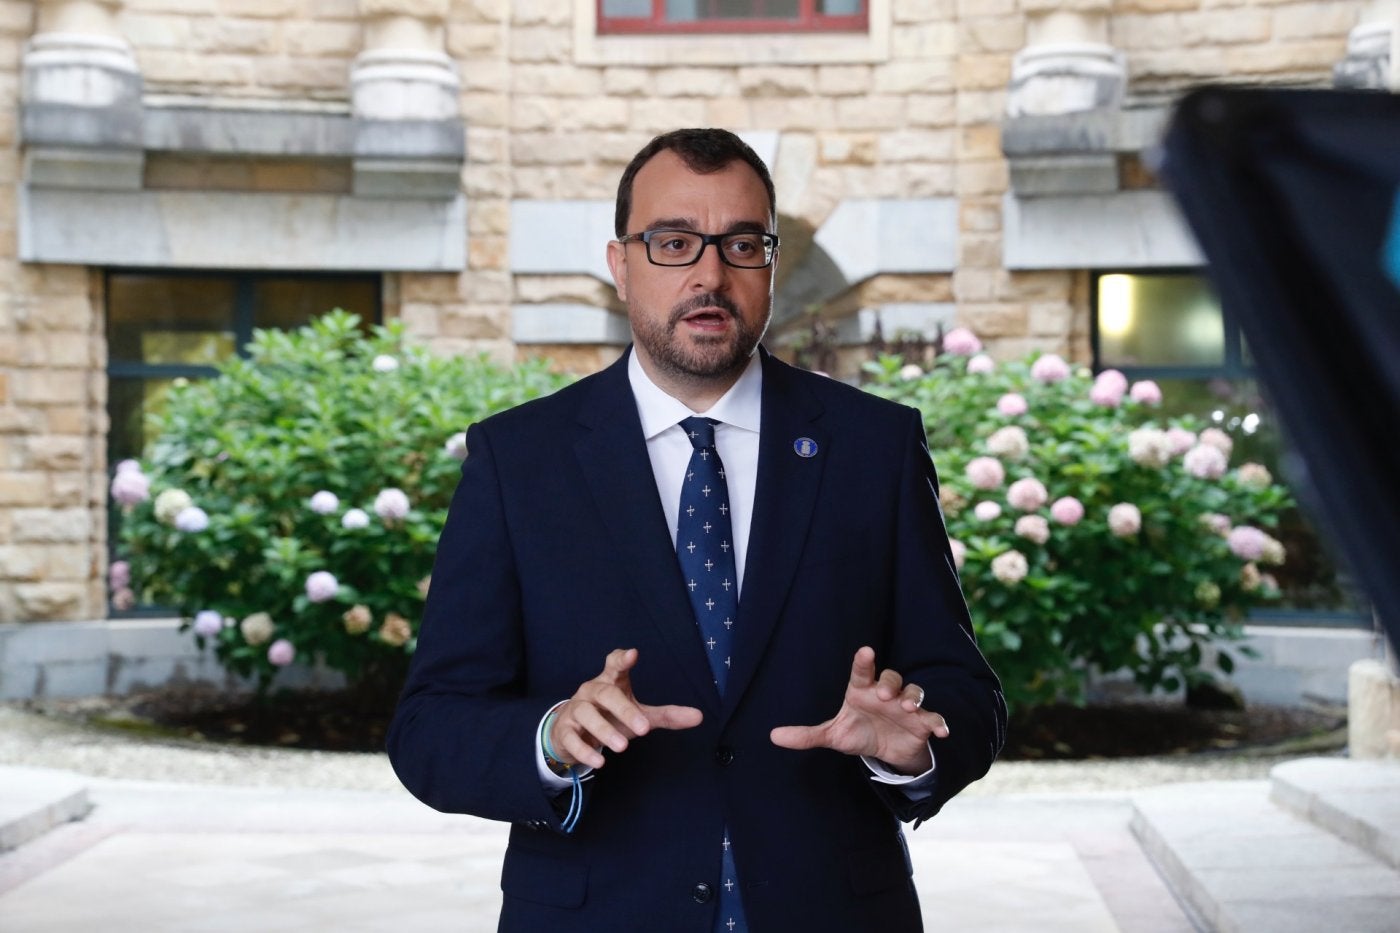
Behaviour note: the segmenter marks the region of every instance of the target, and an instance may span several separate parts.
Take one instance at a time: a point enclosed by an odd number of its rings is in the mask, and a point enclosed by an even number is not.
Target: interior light
[[[1111,338],[1122,338],[1132,330],[1134,322],[1134,292],[1132,276],[1123,274],[1102,275],[1099,280],[1099,325],[1101,334]]]

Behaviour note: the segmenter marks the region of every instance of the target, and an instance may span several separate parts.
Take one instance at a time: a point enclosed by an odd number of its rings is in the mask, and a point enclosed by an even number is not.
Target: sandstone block
[[[982,17],[1000,16],[1015,13],[1019,0],[957,0],[957,15],[960,20]]]
[[[819,94],[830,96],[840,96],[869,93],[872,87],[872,71],[869,65],[828,65],[817,68],[817,84],[816,89]]]
[[[560,165],[581,163],[587,158],[587,146],[581,145],[577,135],[555,131],[516,133],[512,146],[514,162],[518,165]]]
[[[819,159],[824,164],[850,164],[873,165],[876,159],[878,143],[878,137],[872,133],[858,134],[824,135],[819,140]]]
[[[739,68],[737,78],[740,89],[746,96],[806,96],[810,94],[816,82],[815,68],[802,66],[756,66]]]
[[[956,99],[954,94],[948,93],[936,94],[910,94],[905,100],[907,111],[907,125],[913,127],[936,126],[948,126],[956,122]]]
[[[569,4],[561,3],[556,0],[513,0],[508,5],[516,25],[523,24],[546,23],[565,26],[571,22],[573,9]]]
[[[221,14],[228,17],[243,17],[269,19],[288,19],[294,17],[297,13],[298,0],[219,0],[218,7]],[[362,0],[361,7],[362,11],[367,4],[373,4],[376,0]]]
[[[952,90],[952,74],[949,58],[923,58],[912,61],[896,61],[877,69],[873,76],[872,86],[875,93],[885,95],[902,95]]]
[[[43,556],[46,577],[50,579],[85,580],[96,577],[105,571],[97,566],[97,552],[92,547],[85,545],[49,545],[45,546],[34,546],[36,551]]]
[[[1009,167],[1004,160],[987,160],[983,161],[962,163],[958,166],[957,191],[960,196],[971,196],[1002,193],[1007,190],[1009,183]]]
[[[446,18],[450,5],[449,0],[360,0],[359,5],[360,13],[365,19],[394,16],[406,16],[430,22],[438,22]]]
[[[469,53],[458,52],[452,53],[459,61],[459,78],[463,90],[470,92],[486,92],[504,95],[508,92],[511,66],[508,62],[490,60]]]
[[[892,197],[932,197],[953,196],[956,188],[956,169],[953,163],[910,164],[897,166],[894,172],[887,173],[898,179],[898,187]]]
[[[957,95],[957,121],[963,125],[998,122],[1004,114],[1006,106],[1006,91],[1004,87],[994,90],[964,89]]]
[[[317,21],[313,22],[291,22],[283,25],[283,39],[285,51],[291,55],[314,57],[330,56],[350,58],[356,55],[362,48],[362,27],[356,22],[334,22]]]
[[[970,18],[960,23],[958,31],[958,49],[966,53],[993,52],[1014,53],[1026,45],[1025,20],[1020,17]]]
[[[751,110],[747,101],[741,98],[719,98],[705,101],[705,125],[739,129],[747,128],[753,126]]]
[[[957,156],[961,160],[995,160],[1003,157],[999,125],[989,123],[963,127],[959,130]]]
[[[1011,76],[1011,57],[1000,54],[984,54],[958,56],[955,72],[957,88],[962,89],[975,89],[982,90],[1003,89],[1009,84]]]
[[[1357,759],[1374,759],[1384,757],[1391,753],[1390,733],[1400,730],[1400,680],[1380,660],[1364,659],[1353,663],[1349,669],[1348,688],[1348,750],[1351,757]]]
[[[194,17],[165,15],[127,10],[121,15],[121,27],[123,35],[137,48],[178,48],[187,47],[191,40],[192,27],[196,21]]]
[[[563,63],[570,60],[572,45],[572,33],[566,28],[550,26],[517,26],[510,31],[510,59],[515,62],[548,63]]]
[[[91,497],[91,478],[88,473],[74,470],[49,473],[49,489],[48,502],[53,503],[72,504],[105,505],[105,489],[99,497]]]
[[[957,51],[957,26],[950,20],[943,20],[909,25],[894,30],[891,36],[891,55],[898,60],[935,59],[949,57]]]
[[[92,513],[86,508],[63,508],[55,509],[33,508],[14,509],[14,542],[69,543],[87,541],[92,535]]]
[[[935,130],[901,130],[880,135],[878,147],[880,161],[890,163],[913,162],[939,162],[952,160],[954,152],[954,132],[950,129]]]
[[[48,476],[44,473],[32,470],[25,471],[6,469],[0,473],[0,505],[9,506],[37,506],[48,501]]]
[[[1028,329],[1030,336],[1065,338],[1069,333],[1073,320],[1074,310],[1068,302],[1034,303],[1029,308]]]
[[[10,545],[0,545],[0,580],[11,581],[37,581],[43,577],[46,567],[43,550],[33,545],[22,547]],[[0,483],[3,483],[3,476],[0,476]]]
[[[963,232],[959,239],[958,249],[959,253],[958,262],[959,268],[1000,269],[1002,262],[1001,248],[1002,249],[1001,237],[996,234],[975,234]]]
[[[605,92],[611,96],[645,96],[651,94],[652,75],[649,71],[634,67],[609,67],[604,70],[602,81]]]
[[[1314,2],[1282,6],[1273,11],[1273,27],[1272,36],[1276,40],[1313,39],[1327,36],[1346,37],[1359,21],[1358,10],[1351,4],[1341,4],[1334,2]]]
[[[1113,6],[1112,0],[1022,0],[1021,5],[1022,10],[1027,13],[1082,12],[1110,12]]]
[[[538,94],[565,97],[595,97],[601,94],[602,82],[600,69],[577,67],[570,65],[525,63],[513,67],[511,75],[511,86],[514,94]]]
[[[1160,13],[1170,11],[1195,10],[1201,6],[1200,0],[1126,0],[1115,5],[1114,10],[1115,16],[1122,12]]]
[[[450,273],[404,273],[400,280],[400,294],[402,302],[431,302],[438,303],[459,301],[462,297],[460,288],[459,275]]]
[[[705,112],[705,101],[701,99],[675,98],[649,98],[632,101],[632,130],[652,134],[671,130],[679,126],[696,126],[703,119]]]
[[[4,373],[0,373],[0,405],[4,405],[7,401],[8,397],[8,374]]]
[[[819,97],[806,99],[786,98],[768,98],[751,101],[750,106],[753,122],[761,127],[786,131],[815,131],[833,126],[835,105],[832,99]],[[845,98],[840,100],[852,100],[856,98]]]
[[[17,434],[32,434],[42,430],[44,417],[41,411],[30,408],[23,408],[16,406],[0,405],[0,435]]]
[[[88,584],[72,582],[21,583],[14,587],[16,606],[23,618],[34,620],[52,620],[80,618],[84,613]]]
[[[86,405],[50,406],[44,410],[46,435],[63,435],[82,436],[91,431],[97,431],[101,428],[95,421],[96,413]]]
[[[1011,293],[1018,299],[1036,301],[1062,301],[1070,299],[1074,288],[1074,273],[1070,271],[1048,270],[1049,271],[1019,272],[1010,276]]]
[[[956,300],[965,308],[975,303],[992,301],[998,296],[1000,275],[997,271],[984,269],[959,269],[953,273],[953,287]]]
[[[839,98],[835,102],[837,125],[846,130],[883,130],[899,128],[903,124],[904,112],[904,102],[901,97],[890,95],[876,95],[867,97]]]
[[[510,220],[509,202],[500,199],[494,201],[474,202],[469,215],[469,232],[474,235],[491,234],[509,234]]]
[[[738,76],[733,70],[717,68],[668,68],[652,72],[648,84],[648,93],[663,97],[697,97],[704,98],[741,96],[742,92]]]
[[[206,19],[202,18],[195,19],[190,29],[189,48],[200,51],[268,55],[276,52],[280,29],[279,23],[266,20],[219,17]]]
[[[474,270],[483,269],[504,270],[509,268],[508,259],[508,241],[506,237],[498,236],[473,237],[468,246],[468,266]],[[445,320],[442,326],[446,327]]]
[[[566,110],[559,125],[566,127],[578,127],[586,129],[605,129],[620,130],[628,127],[631,102],[621,99],[604,97],[590,100],[580,101]]]
[[[402,321],[409,336],[418,339],[429,339],[441,335],[440,310],[436,304],[420,302],[405,302],[401,305],[398,317]]]
[[[442,336],[450,339],[495,341],[509,338],[509,309],[505,307],[489,307],[475,304],[471,306],[459,305],[445,307],[441,316]]]
[[[88,397],[84,380],[73,377],[72,373],[44,370],[28,370],[15,373],[11,390],[15,403],[40,405],[53,404],[76,404],[86,402]]]
[[[560,102],[557,98],[539,97],[517,98],[510,100],[510,127],[516,130],[546,130],[558,125],[559,121]]]
[[[1025,305],[1013,304],[982,304],[971,306],[965,306],[962,310],[962,314],[973,331],[983,338],[1010,337],[1019,337],[1026,334],[1028,317],[1028,310]]]
[[[1272,31],[1273,19],[1270,11],[1255,9],[1236,9],[1228,11],[1215,11],[1199,13],[1182,13],[1179,18],[1181,43],[1188,46],[1227,45],[1264,42],[1268,40]],[[1317,38],[1316,32],[1306,38]]]
[[[954,6],[952,0],[893,0],[891,7],[891,16],[895,23],[923,22],[933,19],[945,19],[951,17]]]
[[[85,438],[69,436],[41,436],[29,438],[27,445],[28,449],[27,461],[30,469],[49,470],[55,471],[81,469],[85,464],[87,448],[87,442]]]

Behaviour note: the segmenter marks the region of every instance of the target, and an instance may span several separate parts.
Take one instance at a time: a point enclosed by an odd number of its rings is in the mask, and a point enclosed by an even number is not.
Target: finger
[[[922,714],[932,734],[939,738],[947,738],[950,734],[950,730],[943,716],[939,714],[931,712],[926,712]]]
[[[676,705],[650,706],[640,703],[639,708],[650,724],[652,728],[670,729],[675,730],[693,728],[703,721],[703,713],[698,708]]]
[[[579,763],[594,769],[603,767],[606,760],[596,746],[593,736],[574,729],[565,731],[561,738],[555,742],[555,750],[562,754],[564,764]]]
[[[604,718],[609,726],[624,734],[627,739],[646,734],[652,727],[640,706],[628,692],[624,692],[620,687],[607,686],[590,696],[590,706]]]
[[[900,698],[901,705],[908,711],[912,712],[919,709],[922,705],[925,695],[923,688],[912,682],[904,685]]]
[[[776,727],[770,733],[770,740],[777,746],[790,749],[801,750],[829,746],[826,737],[828,722],[818,726],[798,726]]]
[[[626,674],[637,662],[639,654],[636,648],[630,649],[615,649],[606,656],[604,668],[598,679],[608,683],[618,683],[626,678]]]
[[[864,645],[855,654],[851,669],[850,686],[859,689],[869,688],[874,682],[875,672],[875,654],[873,648]]]
[[[901,674],[891,669],[887,669],[881,673],[876,685],[876,695],[882,701],[890,701],[899,696],[903,686],[903,679]]]

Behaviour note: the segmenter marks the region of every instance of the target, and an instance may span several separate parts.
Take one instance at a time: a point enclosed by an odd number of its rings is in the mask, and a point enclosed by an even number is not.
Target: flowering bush
[[[1283,546],[1268,533],[1290,498],[1259,463],[1230,468],[1231,437],[1186,418],[1167,423],[1155,413],[1163,394],[1153,382],[1134,383],[1112,369],[1093,378],[1050,353],[1021,362],[994,363],[973,340],[950,333],[931,372],[913,371],[895,357],[868,364],[869,391],[920,408],[939,472],[946,522],[980,645],[1002,677],[1009,701],[1021,704],[1082,699],[1089,673],[1128,670],[1144,689],[1173,689],[1210,679],[1209,657],[1227,674],[1234,666],[1227,645],[1241,636],[1240,619],[1248,608],[1277,595],[1277,585],[1263,567],[1284,561]]]
[[[127,460],[116,468],[111,495],[122,511],[118,560],[108,578],[119,609],[138,599],[178,609],[201,646],[212,646],[227,669],[265,684],[294,658],[317,659],[354,681],[374,676],[393,689],[414,646],[414,624],[426,595],[436,542],[465,452],[462,429],[476,420],[557,388],[564,380],[536,362],[503,369],[486,361],[439,358],[406,346],[399,326],[376,327],[366,336],[355,316],[336,311],[295,332],[258,331],[247,358],[226,363],[217,378],[175,386],[155,427],[146,465]]]

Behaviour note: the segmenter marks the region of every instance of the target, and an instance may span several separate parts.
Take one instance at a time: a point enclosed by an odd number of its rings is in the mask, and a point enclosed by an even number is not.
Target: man
[[[920,929],[921,921],[899,819],[925,819],[989,767],[1004,740],[1005,710],[997,681],[975,646],[938,508],[935,481],[918,413],[780,363],[758,347],[771,313],[777,241],[773,186],[763,162],[734,135],[720,130],[683,130],[653,139],[622,175],[608,263],[629,315],[635,345],[617,364],[551,396],[486,420],[468,432],[469,453],[442,537],[416,655],[388,741],[392,761],[405,786],[432,807],[514,822],[503,871],[501,930],[790,931]]]

